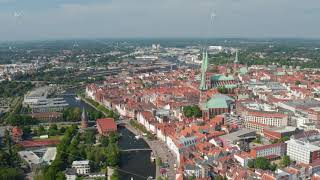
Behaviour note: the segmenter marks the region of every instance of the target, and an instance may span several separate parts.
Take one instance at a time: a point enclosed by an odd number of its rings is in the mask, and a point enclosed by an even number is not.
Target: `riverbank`
[[[79,94],[80,99],[89,105],[96,110],[102,113],[106,117],[114,118],[114,120],[118,121],[120,116],[117,113],[110,109],[107,109],[103,104],[99,103],[94,100],[90,98],[85,97],[85,95],[81,95]]]
[[[155,163],[151,163],[150,159],[150,155],[151,151],[132,151],[128,152],[121,152],[120,161],[120,168],[118,172],[123,180],[130,180],[132,176],[136,180],[145,180],[150,176],[155,177],[156,171]],[[149,148],[148,144],[142,139],[137,140],[132,132],[124,127],[118,127],[118,131],[121,135],[120,139],[118,144],[120,149],[134,149]],[[68,90],[66,93],[69,95],[63,96],[68,99],[69,104],[73,107],[76,107],[95,110],[99,111],[102,109],[96,109],[94,105],[84,100],[81,101],[74,99],[78,96],[73,92],[76,90]],[[117,123],[122,124],[122,120],[118,120]],[[74,123],[79,123],[78,121]]]
[[[129,120],[127,120],[125,124],[124,124],[127,129],[136,135],[140,135],[149,146],[150,148],[156,156],[160,157],[163,162],[168,162],[169,165],[167,175],[168,175],[168,179],[175,179],[176,172],[175,171],[174,164],[176,164],[176,160],[177,158],[169,151],[167,147],[162,141],[158,140],[150,140],[146,137],[141,135],[144,133],[142,132],[141,132],[134,128],[129,122]],[[157,164],[156,167],[156,178],[160,176],[161,176],[160,169],[160,168]]]

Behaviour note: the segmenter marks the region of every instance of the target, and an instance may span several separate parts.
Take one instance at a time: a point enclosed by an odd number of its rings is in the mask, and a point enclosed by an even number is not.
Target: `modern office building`
[[[50,88],[46,86],[47,87],[42,87],[35,89],[27,94],[26,96],[25,94],[23,105],[31,109],[32,113],[55,112],[60,111],[61,111],[65,109],[69,104],[63,99],[65,98],[48,98],[48,94],[50,90]]]
[[[290,158],[292,160],[303,163],[309,164],[320,160],[320,133],[317,131],[313,130],[313,131],[302,132],[302,133],[295,135],[293,135],[289,141],[286,141],[287,147],[287,154]]]

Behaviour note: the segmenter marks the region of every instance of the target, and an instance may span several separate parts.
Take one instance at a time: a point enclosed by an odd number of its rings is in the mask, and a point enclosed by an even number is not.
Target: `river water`
[[[150,157],[151,153],[150,151],[139,151],[133,152],[122,152],[121,157],[120,164],[120,168],[119,172],[122,180],[131,180],[132,177],[135,180],[144,180],[151,176],[155,179],[156,169],[156,165],[150,161]],[[119,148],[124,150],[127,149],[138,149],[149,148],[148,144],[142,139],[137,140],[134,134],[124,127],[118,126],[118,131],[121,135],[119,142]],[[82,101],[77,101],[74,96],[67,95],[69,96],[64,96],[65,100],[68,102],[71,107],[76,107],[88,109],[94,109]],[[65,93],[73,93],[75,90],[70,90]]]

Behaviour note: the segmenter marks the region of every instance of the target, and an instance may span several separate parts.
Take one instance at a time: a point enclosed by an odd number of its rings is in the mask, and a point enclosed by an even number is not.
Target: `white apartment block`
[[[76,169],[76,173],[80,175],[85,175],[89,173],[90,173],[90,168],[89,161],[87,160],[83,161],[73,161],[72,166],[72,168]]]
[[[313,162],[314,161],[319,159],[320,155],[320,147],[307,142],[300,141],[298,140],[291,139],[288,141],[286,141],[287,147],[287,154],[290,158],[291,160],[295,160],[295,161],[308,164]]]

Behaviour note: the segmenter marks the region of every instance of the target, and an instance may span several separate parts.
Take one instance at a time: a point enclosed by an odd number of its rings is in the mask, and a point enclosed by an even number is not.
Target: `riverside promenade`
[[[171,153],[167,147],[162,141],[158,140],[148,140],[147,137],[141,135],[144,134],[130,125],[129,120],[126,120],[124,124],[125,127],[130,131],[136,135],[140,135],[149,146],[152,150],[153,152],[156,156],[161,158],[162,162],[167,162],[169,165],[167,175],[169,180],[174,180],[175,178],[176,172],[174,168],[174,164],[176,163],[176,157]],[[160,176],[161,176],[160,169],[157,164],[156,169],[156,175],[155,179]]]

